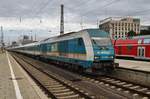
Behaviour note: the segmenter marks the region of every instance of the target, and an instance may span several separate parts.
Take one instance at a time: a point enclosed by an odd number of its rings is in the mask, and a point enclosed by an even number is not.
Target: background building
[[[20,45],[23,45],[31,43],[36,42],[35,39],[34,41],[32,35],[31,37],[27,35],[22,35],[24,36],[21,36],[19,40],[16,42]]]
[[[150,30],[150,26],[141,25],[140,30]]]
[[[147,26],[141,25],[140,31],[140,35],[150,35],[150,26]]]
[[[110,37],[113,39],[117,39],[119,38],[123,39],[127,38],[128,34],[129,31],[133,31],[137,34],[141,33],[140,32],[140,19],[128,17],[124,18],[120,17],[113,17],[115,18],[109,17],[111,18],[107,18],[105,19],[100,21],[99,28],[110,33]]]

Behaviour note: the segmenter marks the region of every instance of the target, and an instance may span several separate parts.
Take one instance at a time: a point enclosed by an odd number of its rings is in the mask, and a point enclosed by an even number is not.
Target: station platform
[[[119,67],[121,67],[126,68],[139,70],[146,71],[150,72],[150,62],[145,61],[131,60],[119,59],[115,59],[115,62],[118,63],[119,63]]]
[[[48,99],[46,95],[44,93],[28,75],[19,65],[8,52],[4,53],[0,53],[0,99]]]

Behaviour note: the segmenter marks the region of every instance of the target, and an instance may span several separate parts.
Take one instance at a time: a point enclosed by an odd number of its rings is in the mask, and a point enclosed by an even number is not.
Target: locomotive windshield
[[[102,46],[111,45],[111,41],[110,38],[98,38],[94,37],[96,38],[92,38],[92,43],[95,45]]]
[[[89,29],[91,30],[87,30],[91,38],[93,45],[103,46],[112,45],[111,42],[110,38],[109,33],[106,32],[99,29]]]
[[[91,30],[87,30],[91,38],[92,37],[96,37],[105,38],[109,38],[109,33],[106,32],[99,29],[89,29]]]

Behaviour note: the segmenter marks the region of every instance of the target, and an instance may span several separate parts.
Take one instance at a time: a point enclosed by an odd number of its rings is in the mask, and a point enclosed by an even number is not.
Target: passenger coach
[[[132,38],[134,39],[130,39],[122,40],[121,39],[119,40],[113,41],[114,47],[115,45],[115,50],[116,56],[122,57],[126,57],[133,58],[137,59],[150,60],[150,38]]]

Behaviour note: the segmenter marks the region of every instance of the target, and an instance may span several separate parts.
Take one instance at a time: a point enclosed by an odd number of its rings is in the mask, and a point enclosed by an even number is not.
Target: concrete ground
[[[36,84],[28,75],[19,65],[13,58],[12,56],[11,56],[7,53],[1,53],[0,56],[0,99],[48,99],[47,97]]]
[[[133,60],[128,60],[120,59],[116,59],[115,62],[119,63],[120,68],[121,67],[133,69],[141,70],[146,71],[150,71],[150,62],[143,61]]]

